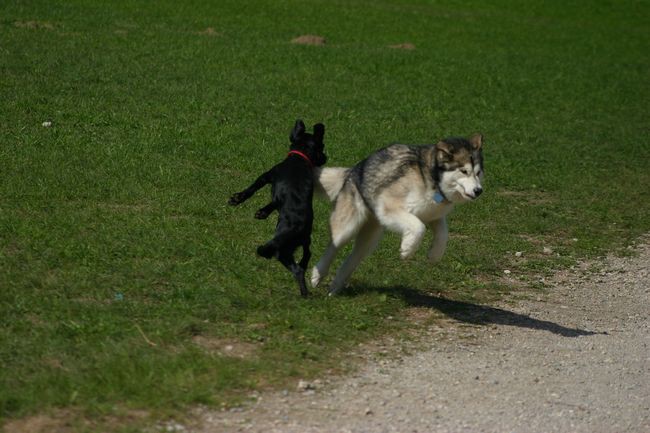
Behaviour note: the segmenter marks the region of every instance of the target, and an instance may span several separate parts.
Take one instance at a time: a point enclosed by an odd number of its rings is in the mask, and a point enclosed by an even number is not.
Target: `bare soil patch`
[[[201,335],[196,335],[192,337],[192,342],[211,354],[217,354],[221,356],[239,358],[243,359],[255,356],[258,346],[252,343],[231,339],[212,338]]]
[[[388,47],[393,49],[408,50],[415,50],[416,48],[416,46],[414,44],[410,43],[399,43],[401,44],[397,44],[389,45]]]
[[[73,431],[73,427],[69,420],[69,414],[63,410],[53,414],[38,414],[33,416],[15,420],[11,420],[4,425],[3,433],[68,433]]]
[[[55,28],[53,24],[49,22],[43,21],[31,20],[29,21],[15,21],[14,26],[19,28],[36,29],[41,29],[52,30]]]
[[[291,40],[291,43],[296,44],[305,45],[322,46],[326,44],[326,40],[323,36],[311,35],[302,35]]]
[[[221,36],[221,33],[217,31],[212,27],[209,27],[204,30],[196,33],[200,35],[211,36]]]

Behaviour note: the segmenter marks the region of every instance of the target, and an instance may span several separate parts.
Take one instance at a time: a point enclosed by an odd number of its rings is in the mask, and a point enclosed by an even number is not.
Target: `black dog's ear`
[[[292,143],[294,143],[304,134],[305,130],[305,126],[302,120],[298,119],[295,124],[293,129],[290,135],[290,139]]]
[[[317,123],[319,124],[315,124],[313,128],[314,132],[314,136],[317,140],[322,141],[324,136],[325,130],[325,126],[321,123]]]

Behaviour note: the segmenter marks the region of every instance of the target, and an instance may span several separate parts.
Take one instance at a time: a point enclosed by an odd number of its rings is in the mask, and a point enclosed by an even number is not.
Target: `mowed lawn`
[[[650,228],[649,4],[635,1],[550,2],[480,1],[343,1],[6,1],[0,3],[0,425],[43,414],[66,419],[71,430],[132,429],[160,416],[177,416],[195,405],[233,404],[255,390],[295,385],[296,380],[349,369],[345,353],[362,342],[418,325],[405,319],[412,293],[482,304],[541,286],[539,277],[574,260],[620,249]],[[362,264],[344,295],[328,299],[325,287],[314,289],[309,300],[301,299],[292,277],[276,262],[255,257],[255,248],[272,236],[275,219],[254,221],[253,212],[268,201],[268,189],[235,209],[226,200],[287,154],[289,130],[298,117],[310,125],[323,121],[329,166],[350,166],[389,142],[432,143],[444,136],[485,134],[486,189],[479,201],[456,209],[450,218],[451,239],[446,257],[435,267],[426,262],[425,246],[414,260],[400,262],[396,235],[387,234],[378,251]],[[327,244],[328,203],[316,204],[312,265]],[[301,34],[325,37],[325,45],[291,44]]]

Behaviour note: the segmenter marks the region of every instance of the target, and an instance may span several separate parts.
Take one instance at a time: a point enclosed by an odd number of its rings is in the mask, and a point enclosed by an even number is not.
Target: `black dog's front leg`
[[[272,202],[260,209],[256,212],[254,217],[257,219],[266,219],[273,211],[277,210],[277,205],[273,202]]]
[[[267,184],[272,182],[272,175],[270,171],[263,174],[257,178],[253,184],[246,189],[240,192],[234,194],[229,198],[228,204],[232,205],[236,205],[240,204],[252,196],[256,192],[261,188]]]

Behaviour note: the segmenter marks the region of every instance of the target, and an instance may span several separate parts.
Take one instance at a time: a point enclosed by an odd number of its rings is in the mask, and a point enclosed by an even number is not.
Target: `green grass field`
[[[7,1],[0,6],[0,423],[46,413],[66,414],[72,430],[135,429],[149,418],[133,420],[133,413],[175,417],[196,404],[231,404],[253,390],[292,385],[298,378],[346,370],[345,352],[357,344],[410,326],[403,318],[409,302],[404,289],[474,303],[487,302],[534,286],[537,274],[619,248],[650,229],[649,58],[649,3],[642,1],[547,2],[481,1],[159,1]],[[450,218],[451,239],[446,257],[435,268],[426,263],[425,248],[409,263],[399,261],[396,235],[387,235],[378,251],[361,265],[345,295],[327,299],[324,287],[302,300],[290,275],[277,263],[255,257],[255,247],[273,236],[274,222],[253,220],[254,211],[269,199],[268,189],[236,209],[226,205],[228,197],[285,156],[294,119],[325,123],[329,166],[349,166],[391,142],[430,143],[449,135],[485,134],[486,191],[478,202],[458,208]],[[326,245],[328,205],[318,201],[313,239],[314,264]],[[295,45],[289,41],[305,33],[324,36],[324,46]],[[505,285],[501,278],[506,267],[521,284]],[[387,47],[404,42],[416,46],[411,50]],[[544,245],[560,254],[542,255]]]

